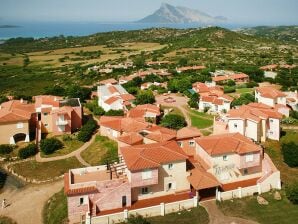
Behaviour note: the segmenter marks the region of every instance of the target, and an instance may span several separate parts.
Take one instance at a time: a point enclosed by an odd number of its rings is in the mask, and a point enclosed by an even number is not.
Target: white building
[[[201,96],[200,98],[199,105],[199,109],[200,111],[204,111],[206,108],[210,108],[208,109],[210,112],[214,112],[218,113],[222,112],[226,112],[230,110],[231,103],[233,100],[233,98],[229,96],[225,95],[221,95],[223,96]]]
[[[127,106],[130,106],[135,98],[135,97],[127,92],[121,85],[117,84],[116,85],[106,84],[108,85],[104,85],[98,86],[97,90],[98,100],[98,105],[102,107],[105,111],[114,110],[127,110]]]

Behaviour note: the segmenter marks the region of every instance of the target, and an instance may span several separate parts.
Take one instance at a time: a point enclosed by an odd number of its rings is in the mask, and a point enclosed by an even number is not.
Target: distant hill
[[[181,6],[176,7],[169,4],[163,3],[159,9],[152,14],[136,22],[141,23],[196,23],[208,25],[215,24],[224,23],[227,19],[223,17],[213,17],[205,13],[198,10],[195,10],[184,7],[179,7]]]
[[[11,25],[0,25],[0,28],[17,28],[21,26]]]
[[[251,35],[268,38],[283,41],[298,42],[298,26],[257,26],[259,27],[246,28],[239,31],[239,32],[244,34]]]

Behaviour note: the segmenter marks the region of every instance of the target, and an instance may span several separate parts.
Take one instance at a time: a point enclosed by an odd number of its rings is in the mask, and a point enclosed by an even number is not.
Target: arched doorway
[[[16,134],[10,138],[10,144],[16,144],[17,142],[21,142],[21,141],[25,142],[29,142],[30,141],[29,134],[22,133],[18,133]]]

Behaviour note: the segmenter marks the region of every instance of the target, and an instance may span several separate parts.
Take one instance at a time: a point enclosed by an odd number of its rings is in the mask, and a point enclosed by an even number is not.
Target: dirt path
[[[69,158],[75,156],[82,164],[86,166],[90,166],[91,165],[84,161],[80,154],[91,145],[94,141],[96,136],[99,132],[99,129],[92,137],[91,139],[79,148],[76,150],[66,155],[53,157],[45,158],[41,157],[40,152],[36,155],[36,161],[39,162],[47,162],[61,160]]]
[[[219,208],[217,207],[216,202],[215,200],[211,200],[209,201],[205,201],[200,203],[206,210],[208,212],[210,221],[209,224],[258,224],[257,222],[240,218],[236,217],[225,216]]]
[[[178,106],[177,108],[182,112],[184,116],[187,123],[188,128],[189,127],[192,126],[191,117],[190,119],[189,112],[182,106]]]
[[[10,217],[15,220],[19,224],[42,224],[42,211],[44,205],[51,196],[61,190],[63,186],[63,181],[62,180],[44,185],[28,185],[25,187],[20,189],[14,188],[16,189],[4,189],[0,196],[1,202],[4,197],[7,201],[8,205],[5,209],[0,209],[0,215],[4,215]]]

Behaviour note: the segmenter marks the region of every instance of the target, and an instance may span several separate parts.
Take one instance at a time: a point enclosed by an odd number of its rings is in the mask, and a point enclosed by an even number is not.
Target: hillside
[[[261,37],[265,37],[270,39],[274,39],[282,41],[291,42],[298,42],[298,26],[278,26],[274,27],[266,26],[258,26],[260,27],[247,28],[240,31],[239,32],[244,34],[257,36]]]

